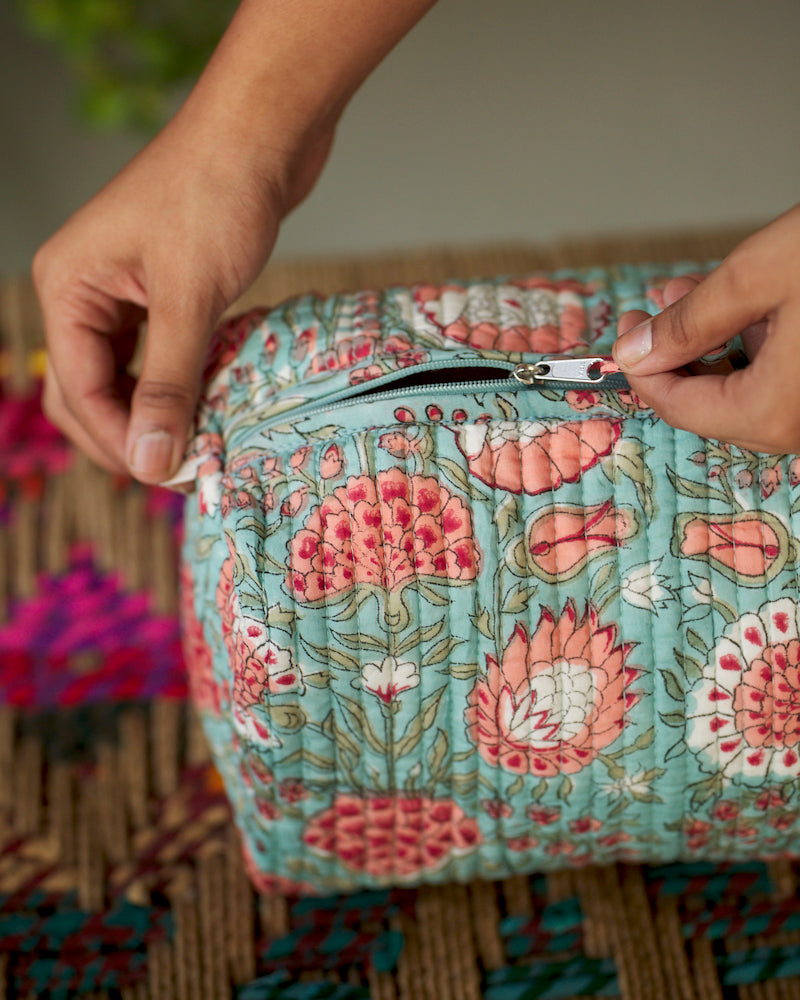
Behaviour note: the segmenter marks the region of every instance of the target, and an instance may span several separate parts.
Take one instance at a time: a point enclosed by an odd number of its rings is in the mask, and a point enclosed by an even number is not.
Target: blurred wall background
[[[547,240],[564,237],[744,223],[756,226],[800,200],[800,4],[795,0],[673,0],[669,5],[637,0],[565,0],[549,4],[515,0],[443,0],[373,75],[345,113],[331,162],[314,194],[285,225],[275,254],[289,256],[464,243]],[[71,114],[69,77],[49,48],[21,31],[8,0],[1,0],[0,23],[0,272],[25,270],[37,245],[128,160],[145,140],[135,134],[93,134]]]

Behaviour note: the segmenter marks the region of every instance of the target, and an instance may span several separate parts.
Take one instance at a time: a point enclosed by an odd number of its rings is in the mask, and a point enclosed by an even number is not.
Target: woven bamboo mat
[[[176,561],[181,513],[177,497],[99,472],[67,445],[40,417],[41,329],[29,282],[0,280],[0,812],[0,998],[118,998],[126,1000],[312,1000],[318,998],[392,1000],[514,1000],[590,997],[774,1000],[800,996],[800,918],[796,866],[789,864],[630,866],[432,889],[369,893],[319,900],[256,897],[244,875],[228,807],[186,695],[176,616]],[[701,259],[723,255],[741,234],[730,232],[656,239],[624,239],[538,248],[512,247],[273,265],[244,302],[277,302],[293,292],[519,272],[532,269],[662,259]]]

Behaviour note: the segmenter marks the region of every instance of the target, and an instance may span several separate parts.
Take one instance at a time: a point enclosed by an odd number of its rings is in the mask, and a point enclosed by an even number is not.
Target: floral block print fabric
[[[595,863],[778,857],[797,853],[800,765],[800,611],[797,556],[800,458],[755,454],[670,429],[627,390],[587,386],[526,388],[508,376],[513,363],[549,353],[608,354],[620,310],[658,307],[665,279],[697,266],[682,263],[670,268],[631,268],[301,299],[232,320],[218,332],[193,448],[182,477],[195,483],[187,502],[183,607],[191,686],[241,830],[255,885],[301,893],[507,875]]]

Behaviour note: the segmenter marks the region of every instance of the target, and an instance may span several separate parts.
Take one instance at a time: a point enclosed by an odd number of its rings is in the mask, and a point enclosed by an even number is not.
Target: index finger
[[[129,414],[128,402],[121,395],[116,354],[108,335],[99,332],[79,322],[62,321],[48,324],[47,342],[49,362],[60,389],[63,402],[71,418],[112,464],[125,466],[125,438]],[[71,428],[65,425],[64,429],[69,435]],[[58,423],[58,413],[53,413],[53,417]]]
[[[795,366],[783,356],[776,338],[768,338],[756,358],[748,367],[722,375],[710,374],[689,375],[675,370],[646,376],[627,375],[633,391],[669,424],[707,438],[722,440],[746,449],[771,453],[800,452],[800,406],[793,409],[791,401],[796,398],[798,373]]]

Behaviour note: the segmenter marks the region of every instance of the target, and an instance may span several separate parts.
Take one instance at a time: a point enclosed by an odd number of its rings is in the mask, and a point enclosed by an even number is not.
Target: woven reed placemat
[[[227,804],[187,698],[176,617],[176,561],[181,511],[176,496],[101,473],[73,451],[40,415],[41,328],[28,279],[0,281],[0,767],[0,998],[102,997],[129,1000],[312,1000],[317,997],[387,1000],[510,1000],[585,997],[777,1000],[800,996],[800,903],[796,900],[797,868],[791,864],[627,866],[431,889],[369,893],[319,900],[255,897],[244,874]],[[309,287],[321,291],[624,261],[702,259],[724,255],[741,232],[519,247],[409,253],[362,259],[275,264],[241,303],[271,303]]]

